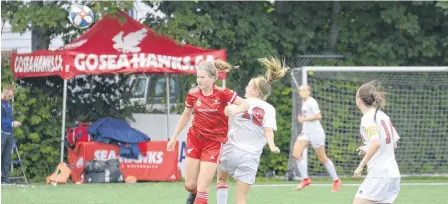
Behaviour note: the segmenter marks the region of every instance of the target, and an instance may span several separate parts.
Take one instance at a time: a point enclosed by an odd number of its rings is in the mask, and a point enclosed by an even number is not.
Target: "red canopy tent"
[[[61,145],[61,162],[63,161],[64,147],[67,80],[79,75],[95,74],[140,73],[196,74],[196,65],[203,60],[226,59],[226,52],[224,49],[220,50],[212,50],[195,47],[187,44],[180,45],[174,40],[161,35],[157,34],[148,27],[135,20],[124,12],[120,12],[114,17],[107,15],[92,26],[89,30],[73,41],[58,50],[52,51],[43,50],[25,54],[12,53],[11,68],[15,78],[53,76],[57,75],[64,79]],[[225,73],[220,73],[220,79],[225,79]],[[120,22],[119,17],[125,18],[125,22]],[[167,123],[169,115],[169,109],[167,109]],[[166,80],[168,89],[169,91],[169,80]],[[167,96],[167,104],[169,107],[169,96]]]

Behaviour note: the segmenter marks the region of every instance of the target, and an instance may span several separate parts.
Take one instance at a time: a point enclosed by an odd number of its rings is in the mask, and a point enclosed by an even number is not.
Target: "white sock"
[[[309,149],[305,148],[302,154],[302,158],[296,161],[298,169],[303,180],[304,179],[308,178],[308,171],[307,160],[308,150]]]
[[[339,179],[334,165],[332,161],[329,158],[323,165],[325,166],[330,176],[333,180],[334,181],[335,181]]]
[[[228,188],[227,184],[219,184],[216,186],[217,204],[227,204],[228,194]]]

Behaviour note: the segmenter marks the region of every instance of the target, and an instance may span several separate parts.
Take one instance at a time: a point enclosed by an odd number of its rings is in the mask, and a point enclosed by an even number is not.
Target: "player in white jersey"
[[[308,85],[302,85],[299,89],[299,93],[302,100],[302,104],[301,112],[298,117],[298,121],[302,124],[302,132],[295,142],[293,152],[293,156],[296,160],[298,169],[303,179],[296,189],[301,190],[311,184],[311,180],[308,176],[307,156],[308,152],[307,148],[309,144],[314,148],[317,158],[326,168],[333,181],[332,192],[337,192],[340,187],[341,181],[338,176],[333,162],[328,158],[325,152],[325,133],[320,121],[323,118],[317,102],[311,95],[311,87]]]
[[[271,92],[271,83],[283,77],[289,69],[284,67],[278,59],[274,58],[269,59],[264,58],[258,60],[268,68],[265,76],[261,76],[251,79],[246,88],[245,98],[250,107],[247,113],[236,115],[231,118],[230,129],[228,135],[228,141],[223,147],[221,158],[220,171],[218,172],[217,187],[217,204],[226,204],[228,195],[227,183],[230,174],[237,180],[236,193],[236,204],[245,204],[247,195],[251,186],[255,181],[260,159],[264,147],[267,143],[272,153],[279,153],[280,151],[274,142],[274,131],[277,131],[275,108],[270,104],[265,101]]]
[[[359,177],[366,164],[367,166],[367,175],[364,181],[359,188],[353,202],[355,204],[386,203],[393,203],[400,191],[400,174],[394,151],[397,147],[396,143],[400,138],[392,124],[390,118],[383,112],[378,109],[384,108],[385,102],[384,95],[376,89],[373,82],[369,82],[360,87],[356,95],[356,103],[358,108],[362,111],[363,115],[360,128],[362,140],[364,145],[357,149],[360,155],[365,155],[357,168],[354,172],[354,176]]]

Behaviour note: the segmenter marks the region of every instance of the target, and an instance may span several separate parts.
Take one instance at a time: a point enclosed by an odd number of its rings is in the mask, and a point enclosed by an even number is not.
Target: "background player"
[[[233,115],[237,113],[241,113],[248,110],[249,106],[244,100],[238,97],[236,92],[228,89],[217,88],[216,84],[218,71],[229,71],[232,67],[224,61],[218,60],[214,62],[204,62],[199,65],[197,73],[197,80],[198,86],[191,89],[187,95],[184,109],[174,133],[167,145],[167,151],[173,151],[179,134],[189,121],[193,111],[195,114],[192,125],[187,134],[187,150],[185,172],[185,189],[191,193],[187,199],[187,203],[207,203],[209,187],[217,170],[218,163],[223,143],[227,142],[228,124],[228,118],[223,111],[228,103],[233,103],[240,106],[233,106],[227,110],[229,114]]]
[[[360,128],[361,136],[365,146],[361,147],[357,149],[361,155],[365,154],[357,169],[355,171],[353,175],[359,177],[365,165],[368,165],[368,173],[364,181],[359,188],[353,202],[355,204],[386,203],[393,203],[400,191],[400,174],[394,151],[396,147],[396,143],[400,138],[393,126],[389,117],[383,112],[379,110],[385,106],[384,94],[377,91],[373,82],[369,82],[360,87],[356,95],[356,103],[358,108],[362,111],[363,115]]]
[[[301,190],[311,184],[311,180],[308,176],[307,155],[308,150],[307,149],[309,142],[314,149],[318,159],[326,168],[333,181],[333,185],[331,191],[334,192],[338,191],[341,183],[341,181],[338,176],[333,162],[328,158],[325,152],[325,133],[320,121],[323,118],[317,102],[311,95],[311,87],[307,85],[302,85],[299,89],[299,93],[302,100],[302,104],[301,113],[298,117],[298,121],[302,124],[302,132],[294,144],[293,155],[297,162],[298,169],[303,179],[300,185],[297,186],[297,190]]]
[[[217,186],[217,204],[227,204],[228,190],[227,185],[229,173],[237,180],[236,199],[236,204],[244,204],[251,185],[254,183],[259,164],[261,154],[267,142],[271,151],[278,154],[280,151],[276,146],[274,142],[274,131],[277,131],[275,108],[270,104],[265,101],[271,92],[271,83],[283,77],[289,69],[283,67],[280,61],[275,58],[268,59],[263,58],[258,60],[268,68],[265,76],[261,76],[251,79],[246,88],[245,98],[250,107],[248,111],[243,114],[239,114],[231,118],[232,121],[228,136],[229,138],[228,142],[224,145],[219,168]]]

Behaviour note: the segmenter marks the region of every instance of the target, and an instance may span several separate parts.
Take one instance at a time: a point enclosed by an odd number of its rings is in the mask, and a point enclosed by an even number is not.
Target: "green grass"
[[[135,184],[84,184],[78,185],[74,184],[58,185],[56,188],[50,185],[38,184],[34,184],[29,188],[8,186],[1,189],[1,203],[4,204],[112,204],[176,204],[185,203],[185,199],[187,195],[182,183],[139,183]],[[248,199],[248,203],[270,203],[281,204],[302,203],[325,204],[344,204],[351,203],[360,181],[348,179],[344,181],[340,192],[336,193],[330,193],[330,186],[324,186],[319,184],[332,184],[329,181],[316,179],[312,184],[318,184],[310,187],[299,192],[295,190],[293,185],[297,182],[272,181],[270,182],[261,180],[257,186],[252,187]],[[403,179],[400,194],[395,203],[399,204],[428,203],[434,204],[443,203],[447,203],[448,179],[431,179],[425,180],[421,179],[415,180]],[[233,182],[230,186],[229,199],[229,204],[234,203],[234,199],[235,187]],[[209,199],[211,204],[216,202],[215,188],[211,186]],[[258,185],[275,184],[285,184],[290,186],[273,187],[261,186]],[[428,185],[425,183],[442,183],[445,185]],[[422,183],[417,185],[405,185],[410,183]],[[344,185],[345,184],[357,184],[355,185]]]

